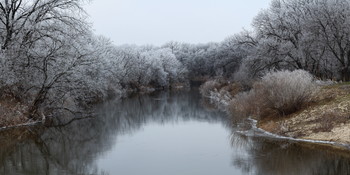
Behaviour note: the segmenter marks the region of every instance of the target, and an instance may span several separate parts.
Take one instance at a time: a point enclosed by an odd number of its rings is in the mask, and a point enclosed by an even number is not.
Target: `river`
[[[350,174],[350,151],[338,151],[328,147],[282,140],[259,136],[252,131],[246,128],[244,124],[232,121],[228,115],[215,109],[200,98],[197,90],[182,92],[163,92],[146,95],[136,95],[127,99],[110,101],[98,107],[98,115],[94,118],[76,121],[64,126],[50,127],[32,127],[9,130],[0,132],[0,175],[7,175],[120,175],[224,175],[238,175],[242,174],[259,175],[333,175]]]

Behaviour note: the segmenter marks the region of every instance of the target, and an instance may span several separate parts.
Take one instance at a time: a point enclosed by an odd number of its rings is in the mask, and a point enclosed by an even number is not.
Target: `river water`
[[[98,117],[77,121],[64,126],[46,128],[42,127],[34,127],[11,130],[0,132],[0,175],[7,175],[102,175],[197,175],[238,175],[242,174],[257,175],[333,175],[350,174],[350,151],[337,151],[325,146],[317,146],[313,144],[302,144],[258,136],[241,124],[230,120],[227,114],[217,110],[203,101],[196,90],[185,92],[164,92],[148,95],[133,96],[127,99],[107,102],[98,108]]]

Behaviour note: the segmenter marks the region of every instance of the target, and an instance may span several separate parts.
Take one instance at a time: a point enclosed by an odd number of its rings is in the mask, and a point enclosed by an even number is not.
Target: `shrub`
[[[218,106],[216,107],[221,107],[226,108],[230,101],[231,101],[232,97],[228,91],[224,90],[224,88],[221,88],[220,92],[215,89],[214,91],[210,91],[210,94],[208,98],[210,99],[210,102],[216,105]]]
[[[229,83],[229,84],[225,86],[220,89],[220,93],[222,91],[230,93],[228,94],[233,97],[234,96],[240,92],[241,92],[243,88],[242,88],[241,84],[237,83]]]
[[[301,109],[305,104],[309,103],[312,99],[313,94],[317,91],[317,87],[311,74],[303,70],[297,70],[293,71],[283,70],[285,71],[273,72],[269,72],[263,77],[259,83],[259,88],[257,88],[258,94],[261,94],[264,99],[265,99],[266,107],[276,111],[282,115],[286,115],[297,111]]]
[[[211,92],[217,90],[219,90],[221,86],[221,83],[217,80],[208,80],[210,81],[206,81],[203,85],[200,86],[200,91],[201,95],[205,97],[209,97]]]
[[[231,114],[235,114],[235,116],[245,117],[252,116],[257,116],[258,114],[257,115],[258,110],[255,109],[257,109],[257,105],[254,103],[256,102],[255,99],[257,99],[254,91],[253,90],[246,92],[242,92],[236,95],[230,102],[229,107],[228,105],[228,110]]]
[[[254,84],[252,89],[248,92],[241,93],[235,96],[231,103],[229,111],[230,110],[245,116],[250,115],[256,116],[262,118],[269,115],[276,114],[282,116],[290,114],[299,110],[305,105],[311,101],[313,96],[317,91],[317,87],[311,74],[307,72],[302,70],[297,70],[293,71],[283,70],[285,71],[271,72],[267,73],[261,79],[261,80]]]

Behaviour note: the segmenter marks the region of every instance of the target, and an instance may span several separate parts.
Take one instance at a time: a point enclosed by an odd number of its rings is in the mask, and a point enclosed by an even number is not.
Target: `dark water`
[[[137,96],[121,101],[110,102],[100,107],[98,117],[92,119],[77,121],[66,126],[50,128],[37,127],[13,130],[0,133],[0,174],[7,175],[92,175],[108,174],[113,175],[218,175],[252,174],[261,175],[333,175],[350,174],[350,153],[332,150],[327,147],[321,147],[310,144],[308,145],[240,134],[238,125],[229,120],[226,114],[220,112],[201,102],[199,94],[195,91],[190,92],[166,92],[153,95]]]

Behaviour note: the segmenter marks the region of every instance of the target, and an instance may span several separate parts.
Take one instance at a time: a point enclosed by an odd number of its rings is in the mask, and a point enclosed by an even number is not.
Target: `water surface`
[[[336,151],[326,147],[321,147],[311,144],[282,141],[264,137],[257,137],[250,131],[248,135],[241,133],[242,128],[239,123],[232,122],[226,114],[218,111],[201,100],[197,90],[185,92],[165,92],[148,95],[135,96],[124,100],[117,100],[108,102],[98,107],[99,115],[95,118],[77,121],[65,126],[48,128],[42,127],[25,128],[0,132],[0,174],[9,175],[38,175],[42,174],[53,175],[80,175],[84,174],[137,175],[141,174],[150,175],[205,175],[214,174],[227,175],[238,174],[276,175],[285,174],[289,175],[336,174],[350,174],[350,154],[346,151]]]

